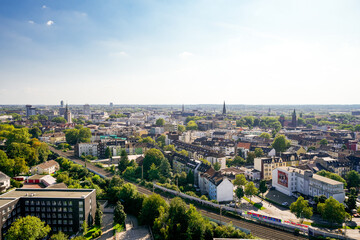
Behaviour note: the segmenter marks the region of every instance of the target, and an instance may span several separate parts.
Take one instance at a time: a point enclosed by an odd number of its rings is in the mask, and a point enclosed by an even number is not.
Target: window
[[[62,224],[62,220],[58,220],[58,224]]]
[[[29,211],[29,207],[25,207],[25,211]]]
[[[53,224],[56,224],[58,222],[56,221],[58,220],[54,219],[52,220]],[[54,230],[56,231],[56,226]]]
[[[29,201],[27,199],[25,202],[25,205],[29,205]]]
[[[36,211],[40,211],[40,207],[36,207]]]
[[[73,224],[73,220],[69,220],[69,224],[72,225]]]
[[[66,224],[67,224],[67,220],[63,220],[63,223]]]
[[[58,213],[58,218],[62,218],[62,214],[60,213]]]
[[[83,206],[83,202],[81,200],[79,203],[79,206]]]
[[[31,207],[30,210],[33,211],[36,209],[33,207]]]
[[[79,214],[79,218],[83,218],[85,216],[83,214]]]

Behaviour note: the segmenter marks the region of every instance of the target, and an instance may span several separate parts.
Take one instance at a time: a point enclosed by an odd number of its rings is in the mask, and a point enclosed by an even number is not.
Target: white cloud
[[[180,52],[179,57],[183,59],[187,59],[192,56],[193,56],[193,54],[189,52],[186,51],[181,53]]]
[[[45,5],[43,5],[42,8],[45,9],[48,7]]]
[[[34,21],[30,20],[27,22],[30,24],[34,24]]]
[[[54,24],[54,21],[50,20],[45,24],[48,26],[50,26]]]

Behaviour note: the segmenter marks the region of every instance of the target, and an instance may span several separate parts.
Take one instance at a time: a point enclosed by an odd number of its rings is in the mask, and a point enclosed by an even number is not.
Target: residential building
[[[55,172],[60,169],[60,167],[58,163],[54,160],[49,160],[49,161],[42,163],[38,165],[32,167],[31,169],[31,173],[34,174],[51,174]]]
[[[314,175],[312,171],[306,170],[305,171],[297,168],[291,167],[280,167],[272,170],[272,186],[277,190],[289,196],[291,196],[297,193],[312,197],[317,196],[324,195],[328,198],[331,196],[340,202],[343,203],[345,199],[345,195],[344,184],[340,182],[315,174]]]
[[[53,232],[63,231],[68,234],[71,234],[79,232],[84,221],[88,222],[88,225],[92,225],[94,221],[96,208],[96,189],[57,189],[47,188],[45,189],[16,189],[8,192],[0,196],[0,222],[1,234],[0,239],[2,239],[13,222],[20,217],[24,217],[29,215],[38,217],[47,224],[49,224]]]
[[[194,159],[197,160],[205,159],[211,163],[213,166],[216,162],[220,164],[220,169],[222,169],[226,168],[226,157],[224,154],[214,151],[211,150],[207,148],[201,147],[191,144],[186,143],[181,141],[173,141],[173,143],[177,149],[189,151],[189,157]]]
[[[200,192],[208,194],[209,198],[209,199],[218,201],[219,202],[228,202],[233,201],[233,185],[231,181],[226,177],[222,175],[220,171],[217,172],[213,170],[215,169],[210,168],[209,170],[204,173],[200,174],[199,183]]]
[[[44,142],[54,144],[63,142],[67,142],[66,141],[65,133],[63,132],[57,132],[53,133],[46,133],[39,137],[39,141],[40,140]]]
[[[31,106],[33,105],[26,105],[26,117],[28,118],[29,116],[36,115],[36,108],[34,107]]]
[[[260,171],[260,175],[261,179],[267,180],[271,180],[272,178],[272,171],[277,168],[279,167],[292,166],[296,166],[300,165],[298,160],[286,159],[282,159],[282,157],[278,157],[274,156],[276,157],[269,157],[255,158],[254,161],[254,168],[259,171]]]
[[[75,156],[80,157],[82,155],[87,155],[98,156],[98,143],[79,143],[78,145],[77,143],[74,149]]]
[[[3,192],[10,188],[10,177],[5,174],[4,173],[0,171],[0,192]]]

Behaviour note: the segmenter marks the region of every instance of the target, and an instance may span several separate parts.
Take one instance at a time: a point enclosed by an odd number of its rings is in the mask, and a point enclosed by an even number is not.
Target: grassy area
[[[243,197],[244,199],[257,208],[261,210],[265,210],[266,208],[262,206],[258,203],[256,203],[252,201],[249,201],[251,200],[246,197]]]
[[[120,232],[125,231],[125,230],[124,226],[118,223],[116,225],[115,224],[113,228],[114,230],[114,236],[116,232]]]
[[[100,236],[101,234],[101,227],[99,226],[93,225],[95,226],[92,226],[84,236],[87,240],[89,240],[95,238],[94,236]]]

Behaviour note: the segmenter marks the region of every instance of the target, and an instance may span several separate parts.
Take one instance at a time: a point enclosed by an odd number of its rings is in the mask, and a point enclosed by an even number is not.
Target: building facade
[[[317,196],[324,195],[328,198],[331,196],[337,200],[342,203],[345,199],[345,195],[344,184],[340,182],[315,174],[310,171],[306,171],[291,167],[280,167],[272,170],[272,185],[277,190],[289,196],[291,196],[297,193],[312,197]]]
[[[0,196],[0,220],[1,234],[0,239],[2,239],[13,222],[18,218],[28,216],[36,216],[50,226],[53,232],[63,231],[68,234],[79,232],[84,221],[85,221],[90,225],[92,225],[94,221],[96,208],[96,193],[95,189],[15,189]]]

